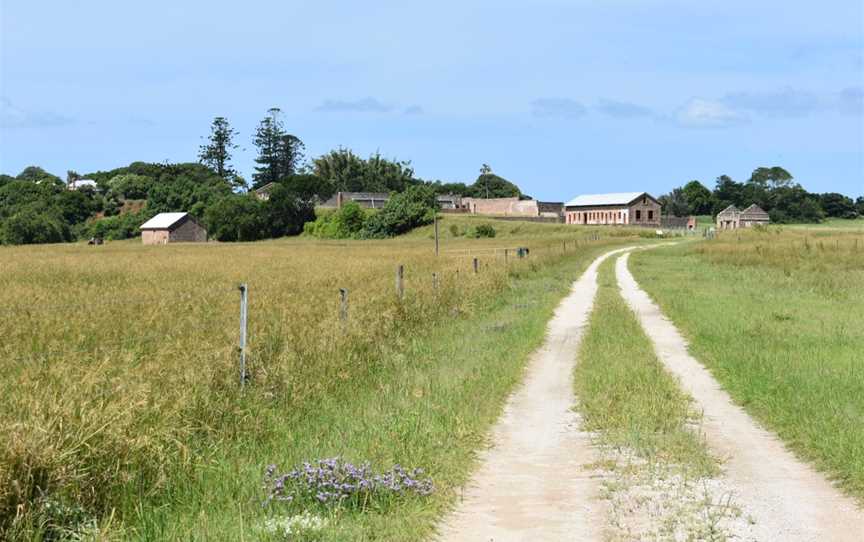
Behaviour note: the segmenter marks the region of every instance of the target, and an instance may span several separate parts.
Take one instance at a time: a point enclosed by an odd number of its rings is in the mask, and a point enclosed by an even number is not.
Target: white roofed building
[[[187,212],[170,212],[168,213],[159,213],[139,227],[142,233],[142,244],[164,244],[178,242],[207,242],[207,231]]]
[[[76,190],[87,187],[95,190],[99,189],[96,181],[91,179],[77,179],[71,181],[67,183],[67,190]]]
[[[583,225],[633,225],[659,227],[661,223],[661,205],[654,197],[645,192],[627,192],[587,195],[580,195],[564,204],[564,211],[565,223]]]

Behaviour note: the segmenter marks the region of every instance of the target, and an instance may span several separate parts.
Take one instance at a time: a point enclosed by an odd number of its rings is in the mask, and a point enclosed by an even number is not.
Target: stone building
[[[140,226],[143,244],[148,245],[163,244],[179,242],[207,242],[207,231],[189,214],[185,212],[174,212],[172,213],[162,213],[158,214]]]
[[[644,192],[629,192],[588,195],[581,195],[564,204],[565,223],[581,225],[630,225],[660,227],[661,223],[661,205],[654,197]]]
[[[390,197],[389,193],[348,192],[342,192],[338,192],[329,199],[317,206],[324,208],[340,209],[346,203],[350,201],[356,202],[359,206],[364,208],[379,209],[383,207]]]
[[[557,202],[542,202],[531,199],[521,199],[517,197],[495,198],[479,198],[467,197],[462,199],[463,206],[472,214],[503,217],[532,217],[561,218],[563,203]]]
[[[730,205],[718,214],[716,218],[716,229],[723,230],[752,227],[758,225],[766,225],[770,223],[770,219],[769,214],[754,203],[742,211],[738,209],[735,205]]]

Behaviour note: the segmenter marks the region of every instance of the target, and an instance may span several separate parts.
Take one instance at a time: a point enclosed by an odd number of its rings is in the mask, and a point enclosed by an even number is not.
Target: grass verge
[[[613,268],[614,258],[600,265],[598,277],[598,294],[581,347],[574,377],[578,406],[583,418],[583,429],[596,433],[600,460],[596,466],[602,471],[604,494],[609,503],[607,534],[609,540],[726,540],[739,511],[712,477],[719,473],[718,465],[698,431],[699,414],[692,408],[692,400],[680,388],[675,378],[666,372],[638,321],[619,293]]]
[[[760,232],[742,232],[695,245],[658,249],[635,254],[630,267],[640,284],[688,339],[692,354],[706,365],[739,405],[782,438],[801,457],[817,465],[860,501],[864,501],[864,375],[862,364],[864,340],[864,237],[847,232],[772,230]]]
[[[614,273],[614,259],[610,258],[599,268],[597,297],[581,347],[575,371],[575,388],[586,431],[596,431],[602,442],[616,448],[629,448],[647,460],[673,462],[692,468],[694,476],[712,474],[716,466],[702,440],[687,426],[699,418],[691,406],[692,401],[679,387],[675,379],[665,371],[655,354],[650,340],[645,334],[635,316],[620,295]]]

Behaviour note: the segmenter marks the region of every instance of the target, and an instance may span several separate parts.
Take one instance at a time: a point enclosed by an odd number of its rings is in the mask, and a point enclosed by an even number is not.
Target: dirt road
[[[441,540],[474,542],[600,540],[605,520],[605,505],[598,495],[599,484],[585,465],[592,462],[595,456],[589,436],[579,429],[579,417],[574,411],[573,370],[582,331],[588,320],[597,288],[597,267],[609,255],[629,249],[619,249],[605,254],[593,262],[559,306],[550,322],[545,343],[531,358],[523,384],[509,399],[502,416],[492,431],[492,446],[481,455],[481,465],[465,490],[463,498],[452,515],[446,519],[441,534]]]
[[[702,430],[710,448],[724,460],[724,478],[734,493],[734,501],[754,523],[749,531],[757,541],[841,541],[864,542],[864,514],[851,499],[843,495],[811,467],[795,458],[773,434],[763,429],[740,408],[733,403],[728,395],[701,364],[688,354],[686,342],[672,323],[664,317],[657,306],[639,286],[627,268],[629,254],[624,254],[616,264],[616,273],[623,297],[634,311],[654,344],[658,357],[670,372],[679,378],[683,389],[693,398],[704,413]]]

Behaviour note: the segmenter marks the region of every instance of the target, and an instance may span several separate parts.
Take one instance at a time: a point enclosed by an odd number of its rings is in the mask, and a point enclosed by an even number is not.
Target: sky
[[[63,177],[68,169],[82,173],[116,168],[134,161],[193,161],[214,116],[225,116],[239,132],[234,164],[248,180],[254,165],[253,129],[270,107],[280,107],[287,131],[303,139],[310,158],[344,146],[365,157],[372,153],[409,161],[422,179],[471,183],[484,162],[536,198],[561,202],[580,194],[644,190],[659,195],[696,178],[711,188],[721,173],[743,182],[757,166],[783,166],[809,191],[864,195],[864,3],[859,0],[793,1],[686,0],[386,1],[168,1],[0,0],[0,172],[15,174],[34,164]]]

